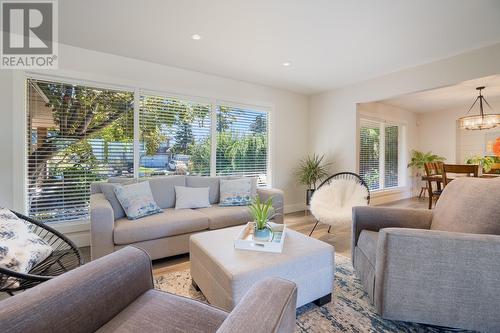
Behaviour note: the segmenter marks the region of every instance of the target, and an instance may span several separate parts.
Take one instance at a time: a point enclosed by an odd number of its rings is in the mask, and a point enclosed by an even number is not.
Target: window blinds
[[[257,177],[259,187],[268,184],[268,116],[267,112],[221,104],[204,103],[145,93],[138,94],[138,114],[134,116],[134,92],[122,91],[75,84],[27,79],[26,161],[27,209],[29,215],[44,222],[60,222],[84,220],[89,219],[90,183],[113,177],[133,177],[135,173],[140,177],[172,174],[238,176]],[[138,119],[138,137],[134,137],[134,119]],[[138,162],[139,170],[134,170],[134,161]],[[134,152],[134,142],[138,142],[138,149]]]
[[[82,220],[88,218],[90,191],[90,183],[113,176],[132,177],[133,155],[133,92],[109,90],[91,87],[29,79],[27,83],[27,154],[26,165],[28,214],[36,219],[47,222]]]
[[[139,176],[148,176],[178,174],[201,175],[210,175],[210,166],[211,146],[210,137],[211,113],[210,104],[197,103],[159,96],[140,95],[139,119],[140,165]]]
[[[249,177],[258,177],[258,186],[264,186],[267,184],[268,128],[268,116],[267,112],[253,110],[225,105],[218,105],[216,112],[217,124],[216,175],[233,175]]]
[[[360,119],[360,145],[359,166],[360,174],[371,190],[375,190],[389,188],[398,186],[399,156],[400,147],[399,146],[399,140],[400,126],[382,121],[378,121],[366,119]]]
[[[370,189],[371,190],[376,190],[380,188],[380,123],[373,121],[364,119],[360,119],[360,145],[359,168],[360,175],[365,181]]]

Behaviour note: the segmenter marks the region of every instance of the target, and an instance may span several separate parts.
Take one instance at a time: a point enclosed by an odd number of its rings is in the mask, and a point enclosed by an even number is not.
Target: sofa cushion
[[[126,216],[125,212],[122,206],[117,198],[115,193],[114,191],[115,187],[120,185],[113,183],[101,183],[100,185],[100,189],[101,191],[109,202],[110,203],[114,213],[114,220],[122,218]]]
[[[366,230],[362,230],[359,237],[358,241],[357,246],[366,257],[370,261],[373,266],[375,266],[376,260],[376,254],[379,234],[378,232]]]
[[[227,317],[227,313],[204,303],[179,296],[155,290],[149,290],[142,295],[116,316],[97,331],[101,333],[106,332],[198,332],[215,332]]]
[[[149,181],[151,189],[153,196],[159,207],[163,209],[167,208],[171,208],[175,206],[175,186],[186,186],[186,177],[182,175],[175,175],[173,176],[167,176],[150,178]]]
[[[433,217],[430,230],[438,230],[456,232],[480,234],[489,234],[500,235],[500,177],[496,179],[482,179],[469,177],[455,178],[446,186],[437,203],[433,213]]]
[[[216,205],[209,208],[196,209],[199,212],[208,218],[209,226],[210,229],[218,229],[233,226],[244,224],[252,220],[250,212],[247,206],[237,206],[223,207]]]
[[[120,219],[115,221],[115,225],[113,234],[114,238],[114,243],[118,245],[124,245],[144,241],[156,239],[183,234],[208,229],[209,225],[207,216],[195,210],[188,209],[184,210],[166,209],[164,212],[132,221],[125,218]]]
[[[186,179],[186,186],[191,187],[209,187],[209,200],[210,204],[215,204],[219,202],[219,177],[195,176],[187,176]]]

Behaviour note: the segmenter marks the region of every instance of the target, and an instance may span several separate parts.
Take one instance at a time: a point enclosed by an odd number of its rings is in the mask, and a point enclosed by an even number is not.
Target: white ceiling
[[[485,98],[492,108],[492,110],[485,106],[485,113],[500,113],[500,75],[495,75],[487,77],[463,82],[459,84],[447,87],[432,90],[409,94],[381,101],[380,102],[416,112],[429,112],[452,109],[463,109],[465,114],[468,110],[478,95],[478,91],[474,88],[481,86],[486,86],[482,93]],[[477,103],[471,112],[479,112]]]
[[[473,49],[500,42],[500,0],[415,0],[411,1],[391,0],[309,0],[105,0],[60,0],[59,5],[59,38],[62,43],[95,50],[281,88],[308,94],[327,90],[451,56]],[[200,34],[203,38],[197,42],[190,38],[194,34]],[[286,61],[292,62],[288,68],[281,65]]]

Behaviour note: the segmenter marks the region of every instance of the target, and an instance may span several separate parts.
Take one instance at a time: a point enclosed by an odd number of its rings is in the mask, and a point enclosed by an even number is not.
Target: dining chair
[[[432,203],[434,199],[438,200],[440,195],[442,191],[441,184],[442,180],[442,176],[443,162],[429,162],[424,164],[424,166],[427,178],[427,185],[429,197],[429,204],[428,209],[432,209]],[[434,190],[432,184],[434,181],[436,184],[436,190]]]
[[[469,177],[478,177],[478,173],[479,167],[478,165],[463,165],[447,164],[443,164],[442,170],[443,186],[445,187],[453,178],[449,177],[450,173],[458,175],[459,174],[463,174]]]

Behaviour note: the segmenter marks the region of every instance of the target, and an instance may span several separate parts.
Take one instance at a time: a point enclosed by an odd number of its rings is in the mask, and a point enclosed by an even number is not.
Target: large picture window
[[[217,139],[216,162],[216,175],[234,175],[252,177],[258,177],[258,185],[265,186],[267,183],[268,129],[268,116],[266,112],[258,111],[242,108],[233,107],[225,105],[219,105],[217,108]]]
[[[219,103],[197,102],[185,99],[123,90],[104,89],[92,86],[28,79],[27,84],[26,162],[27,208],[29,215],[44,222],[59,222],[87,220],[89,215],[90,183],[113,177],[148,177],[164,175],[208,175],[257,177],[259,186],[266,186],[268,182],[268,113],[248,107],[235,107]],[[135,99],[139,103],[134,107]]]
[[[197,103],[159,96],[141,95],[140,100],[139,118],[140,138],[140,165],[139,176],[148,176],[178,174],[205,175],[210,175],[210,167],[211,145],[210,139],[211,121],[211,108],[210,104]]]
[[[133,92],[100,89],[93,87],[35,80],[31,79],[27,83],[27,176],[27,188],[28,214],[36,219],[49,222],[80,220],[87,217],[90,194],[90,183],[113,176],[132,177],[133,157]]]
[[[360,121],[360,126],[359,130],[360,134],[359,140],[360,144],[359,151],[359,172],[361,176],[369,186],[370,190],[376,190],[392,188],[401,186],[399,179],[401,179],[399,170],[401,166],[400,142],[402,125],[393,124],[383,121],[379,121],[361,118]]]

